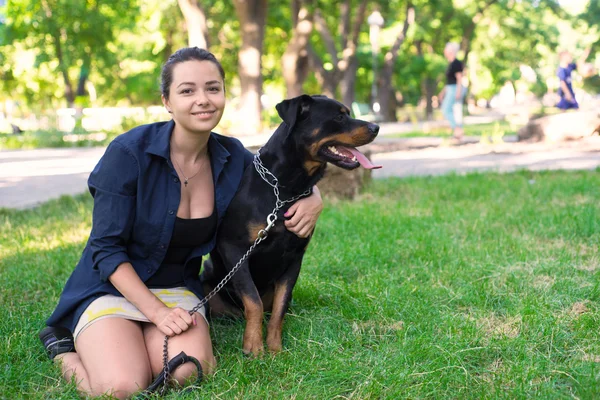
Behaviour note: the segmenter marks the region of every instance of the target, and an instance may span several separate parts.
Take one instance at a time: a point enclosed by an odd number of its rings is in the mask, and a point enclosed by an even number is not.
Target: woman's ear
[[[165,98],[164,94],[161,94],[161,99],[164,106],[168,113],[172,113],[172,109],[171,111],[168,99]]]

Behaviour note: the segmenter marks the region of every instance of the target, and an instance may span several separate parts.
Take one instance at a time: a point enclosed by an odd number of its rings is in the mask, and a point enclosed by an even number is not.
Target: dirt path
[[[382,164],[385,168],[374,171],[374,178],[380,178],[392,176],[439,175],[451,172],[464,173],[472,171],[497,171],[506,172],[525,168],[533,170],[550,169],[594,169],[600,167],[600,137],[593,137],[574,142],[551,144],[506,143],[495,145],[485,145],[478,143],[476,138],[470,138],[467,143],[459,145],[449,145],[448,141],[437,138],[393,139],[382,135],[371,146],[374,162]],[[86,192],[88,175],[104,152],[104,148],[76,148],[72,149],[49,149],[25,151],[0,151],[0,207],[24,209],[65,194],[70,195]]]

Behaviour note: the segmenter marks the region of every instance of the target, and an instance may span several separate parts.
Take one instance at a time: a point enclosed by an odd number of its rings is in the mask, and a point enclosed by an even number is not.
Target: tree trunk
[[[379,88],[377,101],[379,102],[381,109],[381,113],[384,121],[397,121],[395,91],[392,84],[394,66],[398,56],[399,50],[405,39],[409,27],[414,23],[415,17],[414,9],[410,1],[408,1],[404,24],[401,32],[395,41],[391,49],[385,54],[383,66],[377,84]]]
[[[89,76],[91,67],[91,55],[86,54],[85,58],[81,67],[77,87],[76,96],[86,96],[87,92],[85,88],[85,85]]]
[[[313,27],[312,17],[307,8],[307,4],[302,5],[302,0],[292,0],[292,7],[294,19],[294,25],[292,37],[284,54],[282,60],[282,69],[287,91],[287,98],[297,97],[303,93],[303,84],[307,77],[309,72],[308,43]],[[311,0],[306,3],[311,3]]]
[[[185,19],[188,33],[188,45],[192,47],[196,46],[200,48],[209,49],[208,30],[206,16],[198,1],[199,0],[178,0],[179,7]]]
[[[62,49],[61,37],[62,35],[60,28],[54,27],[51,37],[56,54],[59,63],[58,67],[64,80],[65,88],[65,98],[67,102],[67,106],[71,108],[74,106],[75,99],[75,95],[72,84],[71,84],[68,73],[68,65],[65,65],[64,57]],[[45,0],[41,2],[47,18],[52,19],[52,9]]]
[[[433,97],[436,93],[436,83],[435,79],[427,77],[423,81],[424,88],[424,92],[426,97],[426,120],[430,120],[433,115],[433,103],[432,101]]]
[[[366,16],[367,0],[362,0],[356,11],[354,22],[350,23],[351,0],[346,0],[341,6],[340,27],[338,35],[342,45],[342,59],[338,58],[338,52],[334,38],[327,26],[324,19],[319,12],[315,12],[314,20],[316,29],[319,33],[324,45],[328,52],[333,66],[333,70],[325,70],[323,61],[310,46],[308,52],[311,65],[317,79],[322,86],[323,94],[332,97],[336,97],[337,89],[341,81],[342,100],[349,108],[354,100],[356,72],[357,68],[356,52],[359,33]]]
[[[356,57],[352,57],[348,62],[347,68],[343,72],[343,77],[340,83],[340,88],[342,103],[351,109],[353,103],[355,99],[355,86],[356,76],[358,68],[358,61]]]
[[[363,0],[357,9],[353,26],[348,22],[350,21],[349,10],[351,10],[351,1],[347,0],[346,4],[348,12],[345,7],[342,7],[342,23],[343,29],[342,36],[342,40],[345,40],[344,45],[343,55],[342,59],[338,61],[337,68],[341,77],[341,94],[343,103],[350,108],[355,99],[355,86],[356,74],[358,67],[358,62],[356,58],[356,54],[358,43],[358,38],[361,27],[366,17],[366,11],[367,1]]]
[[[234,2],[242,34],[242,45],[239,53],[238,72],[241,88],[241,94],[239,110],[239,121],[243,121],[245,133],[252,134],[259,133],[261,129],[261,105],[262,85],[261,60],[267,10],[267,0],[235,0]]]

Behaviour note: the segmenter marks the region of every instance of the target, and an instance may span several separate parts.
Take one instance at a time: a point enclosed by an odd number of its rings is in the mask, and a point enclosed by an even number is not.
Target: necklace
[[[195,177],[200,171],[202,168],[202,164],[200,167],[192,176],[188,177],[186,177],[184,171],[173,156],[171,151],[171,158],[175,163],[176,166],[179,170],[181,174],[184,178],[184,186],[187,187],[188,183],[188,181]]]

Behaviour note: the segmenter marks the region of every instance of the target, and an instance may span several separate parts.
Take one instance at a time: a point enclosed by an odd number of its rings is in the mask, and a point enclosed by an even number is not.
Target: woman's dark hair
[[[171,55],[163,66],[161,73],[161,92],[165,99],[169,99],[170,89],[173,79],[173,69],[177,64],[192,60],[203,61],[209,61],[216,65],[223,80],[223,88],[225,84],[225,73],[223,67],[213,54],[206,50],[196,47],[189,47],[180,49]]]

